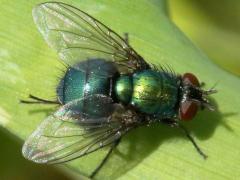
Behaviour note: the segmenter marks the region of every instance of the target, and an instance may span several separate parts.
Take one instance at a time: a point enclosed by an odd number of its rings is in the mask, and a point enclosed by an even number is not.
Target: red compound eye
[[[180,103],[180,107],[179,112],[180,119],[185,121],[192,120],[196,114],[198,110],[198,106],[195,102],[191,101],[187,101]]]
[[[200,84],[196,76],[191,73],[185,73],[182,78],[184,84],[191,84],[198,87],[200,86]]]

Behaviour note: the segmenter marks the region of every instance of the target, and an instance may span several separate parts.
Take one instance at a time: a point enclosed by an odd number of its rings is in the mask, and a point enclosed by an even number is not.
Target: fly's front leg
[[[171,127],[175,127],[181,130],[183,133],[190,141],[193,145],[194,147],[201,156],[205,159],[207,158],[207,155],[203,152],[194,139],[190,134],[188,130],[182,125],[177,121],[169,119],[164,120],[160,121],[162,122],[171,126]]]

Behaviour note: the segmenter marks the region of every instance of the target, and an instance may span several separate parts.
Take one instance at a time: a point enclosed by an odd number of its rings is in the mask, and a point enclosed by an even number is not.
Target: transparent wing
[[[86,112],[81,112],[76,108],[85,102],[82,100],[76,100],[65,105],[53,114],[45,119],[42,123],[25,142],[22,150],[24,157],[38,163],[60,163],[72,160],[90,153],[113,143],[128,131],[137,125],[137,119],[127,111],[124,110],[122,106],[112,104],[112,109],[114,109],[111,115],[99,118],[90,118]],[[101,100],[105,109],[110,107],[110,99],[106,97],[96,97],[103,100]],[[127,126],[125,126],[124,122],[126,118],[130,121],[133,121]],[[96,100],[96,107],[101,102]]]
[[[126,41],[112,30],[110,29],[100,22],[86,13],[72,6],[63,3],[55,2],[47,2],[39,5],[33,9],[33,14],[34,20],[39,30],[49,45],[55,49],[56,49],[59,54],[61,59],[70,66],[84,60],[100,58],[116,63],[117,66],[121,73],[129,73],[138,70],[145,69],[149,67],[140,55],[138,55],[134,49],[130,47]]]

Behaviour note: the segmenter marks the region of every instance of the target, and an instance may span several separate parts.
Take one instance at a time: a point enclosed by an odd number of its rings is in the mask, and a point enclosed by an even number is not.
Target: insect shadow
[[[123,138],[120,144],[114,152],[109,160],[109,165],[114,164],[114,156],[119,156],[123,159],[118,165],[113,167],[109,167],[107,163],[102,172],[98,173],[101,175],[104,171],[105,168],[111,168],[111,174],[108,176],[112,179],[116,179],[129,171],[140,163],[149,155],[157,149],[159,149],[161,145],[168,140],[174,138],[179,138],[183,139],[183,138],[187,140],[185,136],[179,129],[173,128],[163,124],[158,124],[156,123],[149,127],[142,127],[134,130],[127,135]],[[190,133],[194,135],[197,141],[200,145],[200,148],[202,142],[198,140],[205,140],[211,137],[214,133],[218,125],[222,124],[225,125],[224,120],[223,122],[224,115],[217,110],[210,113],[207,111],[203,111],[199,113],[199,114],[193,122],[187,122],[182,124],[189,129]],[[128,150],[123,153],[121,151],[124,147],[128,147]],[[216,101],[212,100],[213,104],[217,107]],[[189,147],[193,151],[196,149]],[[200,157],[196,151],[196,156]]]
[[[52,111],[53,113],[56,108],[48,107],[50,108],[42,108],[34,109],[29,111],[29,115],[32,115],[40,113],[44,113],[46,116],[46,117],[52,113]]]
[[[184,134],[182,134],[180,130],[176,128],[172,128],[164,124],[155,123],[148,127],[141,127],[134,130],[129,133],[124,137],[119,145],[114,151],[106,165],[99,173],[100,177],[103,176],[103,172],[105,175],[105,168],[111,168],[111,174],[107,175],[112,179],[116,179],[129,171],[140,163],[141,163],[143,159],[159,148],[162,144],[170,139],[175,138],[183,139],[183,138],[187,140]],[[225,117],[233,116],[237,113],[227,113],[223,114],[217,110],[217,102],[211,99],[212,104],[216,107],[216,111],[211,112],[205,111],[201,111],[196,117],[194,121],[187,122],[183,124],[195,137],[201,148],[201,141],[198,140],[205,140],[210,138],[214,133],[218,125],[222,125],[230,131],[233,131],[224,120]],[[53,106],[48,108],[42,108],[31,110],[30,109],[29,114],[42,113],[46,114],[46,116],[50,115],[53,110]],[[110,167],[110,165],[115,164],[116,158],[121,158],[121,163]],[[122,150],[123,147],[125,149],[123,154]],[[190,149],[194,151],[194,148]],[[197,152],[195,156],[198,156]]]

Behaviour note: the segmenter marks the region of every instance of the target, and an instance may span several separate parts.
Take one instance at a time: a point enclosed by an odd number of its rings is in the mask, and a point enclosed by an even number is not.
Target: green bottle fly
[[[54,100],[47,100],[30,95],[31,101],[21,101],[22,103],[37,104],[56,104],[60,108],[46,118],[43,122],[25,142],[22,151],[24,157],[37,163],[50,163],[50,164],[67,162],[74,159],[79,158],[106,146],[110,146],[110,150],[102,161],[89,176],[94,177],[106,161],[123,136],[131,130],[141,126],[151,125],[153,122],[167,124],[173,127],[180,128],[186,135],[199,153],[205,158],[207,157],[201,150],[185,128],[181,125],[181,121],[185,121],[192,120],[199,109],[213,109],[209,102],[207,96],[215,92],[214,88],[207,91],[203,89],[196,76],[191,73],[186,73],[182,75],[178,75],[161,67],[157,68],[147,62],[130,46],[127,38],[123,38],[105,25],[88,14],[73,6],[58,2],[48,2],[36,6],[33,10],[33,18],[40,32],[48,44],[57,51],[62,61],[67,66],[66,70],[57,87],[57,98]]]

